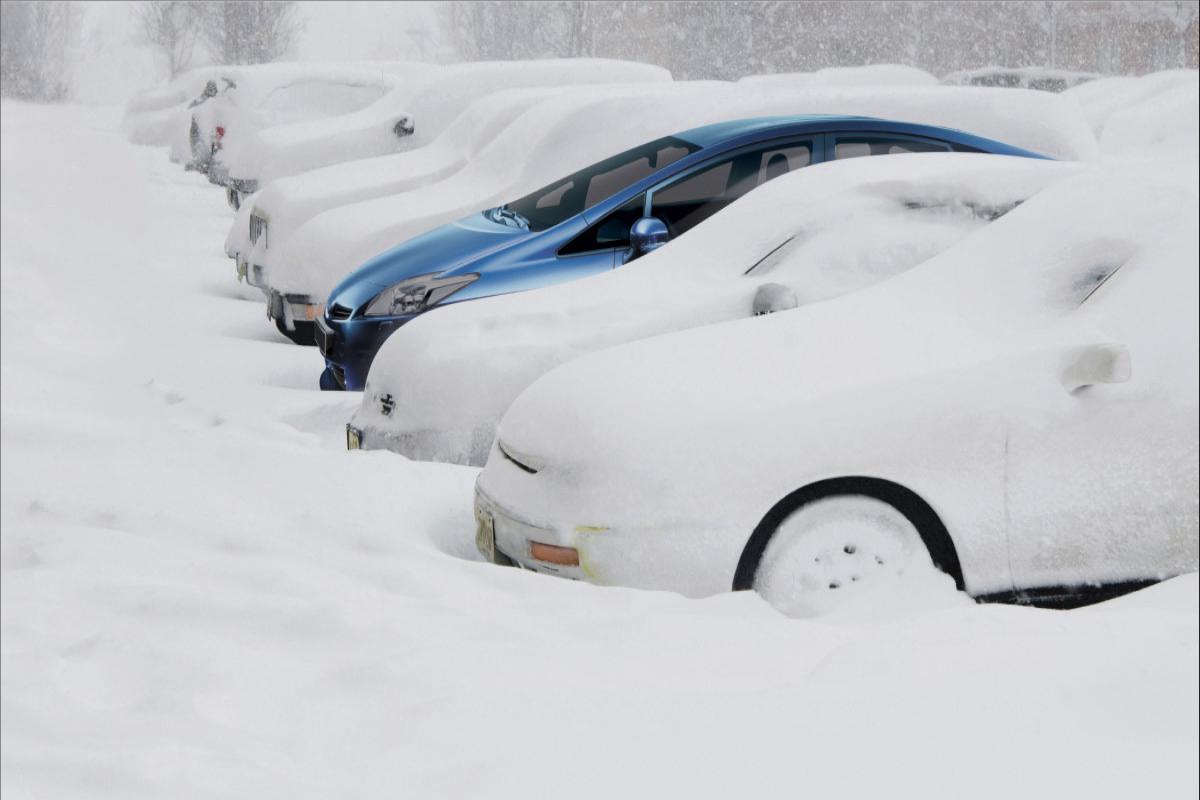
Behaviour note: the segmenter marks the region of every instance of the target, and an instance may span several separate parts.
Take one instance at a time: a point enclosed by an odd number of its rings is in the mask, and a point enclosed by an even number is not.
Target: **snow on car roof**
[[[670,72],[660,67],[634,62],[604,59],[548,59],[522,62],[473,62],[446,66],[415,84],[406,86],[394,97],[381,99],[377,104],[354,115],[313,123],[308,126],[282,126],[262,133],[267,146],[284,146],[292,142],[304,142],[358,128],[362,124],[399,113],[407,114],[413,119],[415,130],[407,146],[414,147],[432,140],[472,100],[494,91],[522,86],[583,84],[617,82],[670,81]]]
[[[866,117],[954,129],[990,139],[1055,158],[1076,160],[1095,158],[1098,153],[1096,141],[1079,108],[1073,100],[1049,93],[1029,90],[947,86],[818,88],[789,90],[738,84],[737,92],[742,103],[753,104],[755,94],[792,98],[787,113],[809,115]]]

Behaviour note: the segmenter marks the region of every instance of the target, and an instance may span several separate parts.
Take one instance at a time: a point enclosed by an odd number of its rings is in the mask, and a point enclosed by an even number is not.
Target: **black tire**
[[[858,476],[818,481],[789,494],[768,511],[749,537],[736,569],[732,586],[733,591],[753,590],[757,573],[767,546],[784,521],[801,508],[818,500],[842,496],[860,496],[875,499],[893,507],[915,527],[936,567],[953,578],[959,591],[965,590],[960,562],[951,537],[938,516],[924,500],[907,488],[887,480]]]

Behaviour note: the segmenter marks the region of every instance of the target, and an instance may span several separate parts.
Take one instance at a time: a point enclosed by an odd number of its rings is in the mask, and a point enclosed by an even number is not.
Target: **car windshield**
[[[519,221],[530,230],[539,231],[552,227],[575,215],[700,148],[695,145],[673,137],[665,137],[611,157],[570,175],[519,199],[491,211],[488,216],[497,221]]]

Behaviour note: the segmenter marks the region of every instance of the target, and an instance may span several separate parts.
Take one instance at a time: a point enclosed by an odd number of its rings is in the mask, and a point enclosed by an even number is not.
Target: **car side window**
[[[686,148],[669,145],[658,150],[653,159],[648,156],[617,167],[611,171],[595,175],[589,182],[583,208],[588,208],[606,199],[627,186],[640,180],[684,156],[689,152]]]
[[[560,257],[596,251],[630,247],[629,235],[632,225],[643,216],[645,200],[644,192],[617,209],[611,212],[570,241],[559,250]]]
[[[911,137],[882,134],[836,134],[832,137],[834,144],[834,159],[843,159],[867,156],[927,152],[948,152],[951,148],[947,143]]]
[[[812,143],[807,141],[775,143],[765,147],[743,152],[699,170],[691,175],[654,192],[652,196],[652,214],[665,222],[672,236],[678,236],[721,210],[751,190],[774,178],[811,163]]]

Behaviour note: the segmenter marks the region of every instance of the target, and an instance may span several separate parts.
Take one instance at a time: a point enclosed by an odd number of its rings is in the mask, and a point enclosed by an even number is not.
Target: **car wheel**
[[[227,202],[234,211],[240,210],[241,197],[239,192],[235,189],[231,187],[226,187],[226,196]]]
[[[818,483],[793,493],[772,508],[752,534],[736,570],[733,589],[754,589],[775,607],[790,615],[809,616],[827,613],[846,604],[868,602],[867,597],[887,598],[888,593],[934,580],[946,583],[943,573],[949,574],[960,591],[964,585],[954,544],[935,513],[914,494],[898,484],[864,478],[849,478]]]

